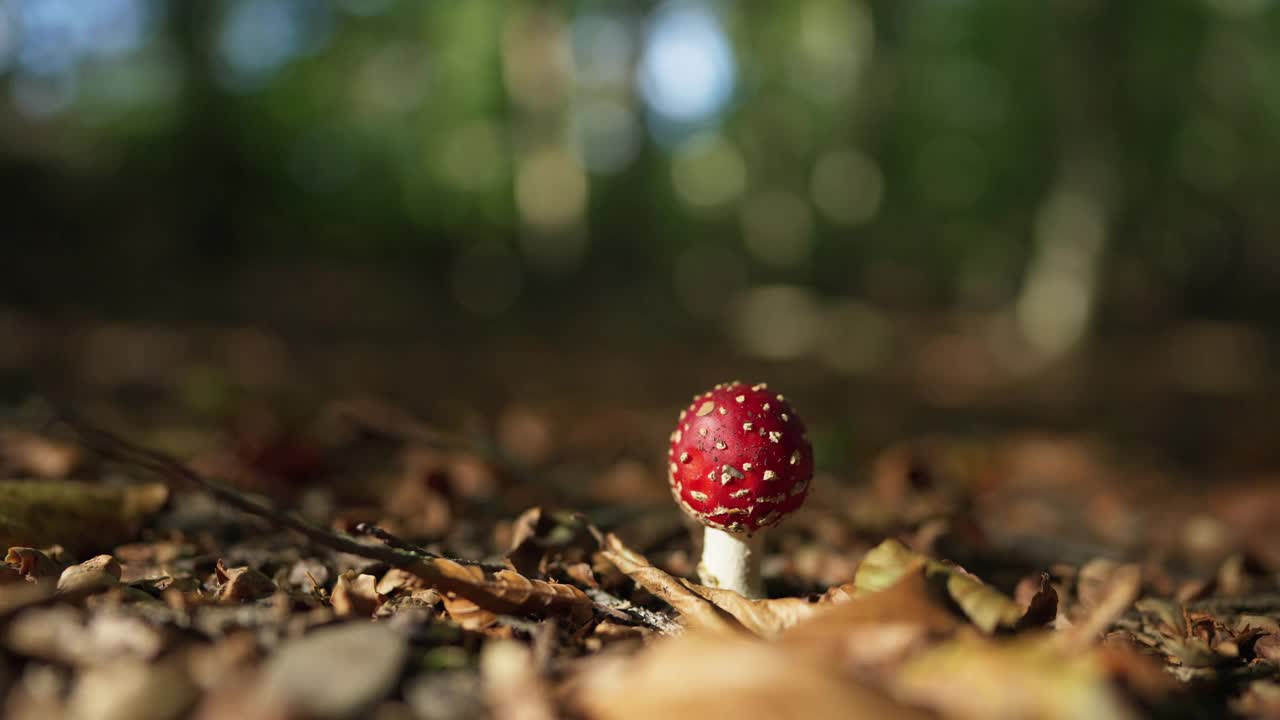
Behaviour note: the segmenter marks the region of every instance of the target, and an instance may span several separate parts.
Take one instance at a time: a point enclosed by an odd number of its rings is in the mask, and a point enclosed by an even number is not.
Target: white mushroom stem
[[[732,590],[752,599],[764,597],[760,568],[763,551],[762,532],[751,535],[733,533],[707,526],[704,535],[702,557],[697,570],[701,583],[708,586]]]

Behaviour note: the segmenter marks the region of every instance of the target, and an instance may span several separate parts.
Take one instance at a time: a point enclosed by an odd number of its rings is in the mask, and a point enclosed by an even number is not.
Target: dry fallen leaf
[[[57,590],[60,595],[79,597],[111,589],[118,585],[122,572],[120,564],[110,555],[99,555],[83,563],[66,568],[62,573],[57,584]]]
[[[405,639],[382,624],[358,621],[316,629],[303,637],[286,643],[266,661],[258,686],[249,691],[250,707],[275,709],[283,717],[338,718],[349,717],[367,709],[394,687],[409,656],[409,649]]]
[[[809,618],[779,635],[779,642],[806,648],[810,653],[842,665],[864,669],[898,661],[909,651],[929,640],[948,635],[961,626],[963,620],[950,610],[945,590],[927,580],[923,564],[918,564],[892,585],[878,592],[849,599],[839,603],[823,605]]]
[[[276,589],[274,582],[258,570],[248,567],[226,568],[220,559],[216,567],[216,575],[220,584],[214,597],[221,602],[239,602],[258,599],[271,595]]]
[[[689,627],[711,632],[739,632],[743,630],[762,636],[771,636],[812,615],[817,605],[801,598],[784,598],[772,600],[752,600],[732,591],[704,586],[673,576],[653,566],[641,555],[626,547],[619,538],[611,534],[606,537],[602,555],[641,587],[670,604],[678,612]]]
[[[553,720],[557,715],[551,703],[549,691],[544,680],[538,673],[532,653],[524,643],[508,640],[494,640],[485,644],[480,659],[480,664],[487,700],[494,717],[506,720]]]
[[[836,718],[914,719],[928,716],[896,702],[848,677],[837,667],[803,648],[747,637],[693,632],[657,641],[632,658],[600,656],[583,663],[579,674],[568,683],[570,703],[595,720],[652,720],[656,718],[696,718],[700,720],[742,720]]]
[[[338,577],[330,599],[335,612],[339,617],[371,617],[385,601],[385,597],[377,592],[376,587],[377,582],[374,576],[367,574],[358,574],[354,571],[349,571]]]
[[[1087,614],[1056,638],[1059,643],[1067,646],[1082,647],[1095,643],[1112,622],[1132,606],[1138,595],[1141,583],[1141,569],[1136,565],[1111,566],[1104,579],[1091,580],[1089,584]]]
[[[999,628],[1011,629],[1019,626],[1028,612],[1007,596],[960,568],[937,561],[910,550],[895,540],[890,539],[868,552],[859,566],[853,582],[852,595],[856,597],[882,590],[893,584],[909,570],[923,561],[928,577],[942,579],[953,600],[963,609],[966,615],[977,627],[989,633]],[[1037,615],[1045,613],[1043,607],[1036,607]]]
[[[0,429],[0,472],[27,475],[48,479],[65,478],[84,462],[84,453],[79,447],[39,434],[13,429]]]
[[[65,568],[63,564],[49,557],[45,552],[30,547],[10,547],[5,558],[5,563],[17,570],[27,580],[33,581],[44,578],[58,578]]]
[[[20,546],[39,547],[60,544],[70,552],[82,556],[99,551],[107,551],[134,538],[146,517],[166,504],[169,494],[166,484],[156,483],[119,487],[55,480],[0,480],[0,547]]]
[[[443,602],[450,617],[467,629],[481,629],[494,625],[497,615],[562,614],[576,624],[584,623],[592,617],[595,605],[582,591],[571,585],[529,579],[514,571],[502,570],[487,575],[482,568],[472,565],[464,565],[445,559],[424,560],[432,571],[446,578],[450,584],[441,584]],[[461,584],[471,590],[466,597],[458,592],[444,588],[458,588]],[[414,572],[421,577],[423,572]]]
[[[1059,649],[1040,634],[1031,633],[1007,640],[997,640],[970,633],[960,633],[952,640],[921,652],[906,662],[891,683],[895,695],[906,701],[922,704],[950,717],[991,720],[1033,718],[1046,720],[1106,718],[1120,720],[1137,717],[1107,674],[1107,661],[1097,651],[1081,652]]]

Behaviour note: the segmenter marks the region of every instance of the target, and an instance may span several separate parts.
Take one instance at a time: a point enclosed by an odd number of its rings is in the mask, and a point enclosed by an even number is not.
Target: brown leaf
[[[60,595],[79,597],[111,589],[118,585],[122,572],[120,564],[110,555],[99,555],[81,564],[69,567],[61,573],[57,585],[57,590]]]
[[[336,614],[341,617],[371,617],[385,601],[385,597],[376,591],[377,580],[372,574],[358,574],[353,570],[340,575],[336,582],[330,600]]]
[[[0,430],[0,472],[50,479],[65,478],[83,462],[83,453],[78,447],[34,433],[17,430]]]
[[[0,482],[0,547],[20,546],[41,547],[59,543],[71,552],[81,555],[108,550],[134,538],[145,518],[161,508],[168,499],[168,488],[161,483],[116,487],[65,481],[15,480]]]
[[[380,623],[362,621],[326,626],[284,643],[265,663],[255,685],[247,691],[237,688],[239,695],[249,702],[243,710],[258,713],[276,711],[259,717],[294,717],[325,718],[368,717],[374,704],[394,690],[411,653],[406,638]]]
[[[1253,646],[1253,651],[1256,658],[1273,661],[1280,662],[1280,635],[1273,634],[1269,634],[1257,639]]]
[[[10,547],[5,558],[6,564],[13,567],[26,579],[32,581],[44,578],[54,578],[59,577],[65,568],[63,564],[51,558],[45,553],[37,549],[26,547]]]
[[[533,507],[521,514],[513,524],[511,544],[507,557],[517,571],[528,576],[547,574],[549,565],[553,563],[564,565],[586,561],[600,548],[601,538],[600,532],[580,513],[566,512],[548,512],[539,507]]]
[[[480,663],[488,704],[495,718],[502,718],[506,720],[553,720],[558,716],[550,700],[550,693],[543,678],[538,674],[532,652],[522,643],[510,640],[487,641],[481,654]]]
[[[697,718],[701,720],[760,720],[780,718],[898,718],[905,720],[927,717],[919,711],[900,705],[846,676],[839,668],[798,646],[771,643],[741,635],[691,633],[656,641],[634,657],[602,656],[589,660],[567,686],[571,704],[585,715],[598,720],[652,720],[656,718]]]
[[[881,591],[833,604],[820,605],[810,618],[783,632],[779,637],[779,642],[800,645],[815,653],[839,663],[861,669],[898,661],[909,651],[930,638],[949,634],[961,626],[961,619],[949,609],[951,604],[945,590],[928,581],[922,564],[909,571],[891,586]]]
[[[892,683],[894,694],[905,701],[922,704],[950,717],[1005,719],[1038,718],[1049,720],[1060,718],[1134,718],[1135,713],[1113,686],[1104,657],[1095,651],[1082,653],[1058,649],[1042,635],[1029,633],[1012,640],[999,641],[969,633],[961,633],[945,644],[926,650],[907,661]]]
[[[258,570],[248,567],[225,568],[223,562],[219,559],[215,571],[220,584],[214,598],[221,602],[241,602],[266,597],[275,592],[276,586],[272,580]]]
[[[496,620],[496,615],[524,615],[563,614],[576,623],[585,622],[593,616],[594,604],[582,591],[571,585],[529,579],[514,571],[504,570],[488,575],[480,567],[460,564],[446,559],[422,560],[424,570],[409,569],[421,576],[427,573],[438,576],[442,579],[431,583],[441,590],[446,610],[455,621],[471,630],[490,627]]]
[[[1058,605],[1058,595],[1050,580],[1049,573],[1039,573],[1039,576],[1030,576],[1023,579],[1015,590],[1015,600],[1023,610],[1023,617],[1019,620],[1018,628],[1026,628],[1044,626],[1054,621],[1057,615]]]
[[[629,549],[615,536],[611,534],[605,537],[606,550],[601,552],[605,557],[641,587],[664,600],[679,612],[689,626],[707,631],[732,632],[743,630],[762,636],[773,635],[812,615],[816,605],[802,598],[785,598],[770,600],[752,600],[732,591],[700,585],[684,579],[674,577],[650,564],[643,556]]]
[[[672,576],[650,564],[646,558],[628,548],[613,533],[605,536],[605,548],[600,554],[642,588],[665,601],[680,613],[682,619],[689,627],[711,632],[732,633],[745,630],[741,622],[726,611],[689,588],[688,583]]]
[[[894,584],[906,573],[923,562],[927,577],[941,579],[952,599],[964,610],[967,617],[984,632],[992,632],[998,628],[1011,629],[1019,626],[1025,614],[1022,608],[1005,595],[957,566],[945,564],[910,550],[896,540],[888,539],[867,553],[857,571],[851,588],[840,591],[856,597],[880,591]]]
[[[1141,583],[1141,567],[1134,565],[1113,566],[1103,580],[1092,579],[1079,587],[1088,589],[1086,593],[1089,599],[1085,606],[1089,608],[1085,616],[1077,619],[1074,625],[1059,635],[1059,642],[1065,646],[1080,648],[1096,643],[1110,626],[1133,605],[1139,594]],[[1086,564],[1082,571],[1080,582],[1085,583],[1084,569],[1090,566]]]

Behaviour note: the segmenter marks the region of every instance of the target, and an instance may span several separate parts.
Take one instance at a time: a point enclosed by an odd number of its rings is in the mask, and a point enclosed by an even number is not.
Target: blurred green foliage
[[[728,296],[776,283],[881,303],[986,308],[1016,306],[1033,339],[1049,309],[1080,305],[1083,319],[1098,302],[1139,319],[1162,312],[1250,312],[1280,282],[1280,208],[1273,201],[1280,165],[1280,7],[1269,0],[933,0],[918,3],[817,0],[762,4],[671,0],[665,3],[360,0],[93,0],[0,0],[0,183],[12,203],[5,243],[47,254],[50,237],[85,254],[168,266],[258,258],[345,259],[436,274],[464,309],[483,316],[505,312],[540,289],[627,285],[671,296],[693,316],[716,317]]]

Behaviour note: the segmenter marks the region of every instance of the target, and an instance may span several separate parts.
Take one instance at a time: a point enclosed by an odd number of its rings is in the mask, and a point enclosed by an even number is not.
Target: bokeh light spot
[[[697,208],[711,208],[725,205],[737,199],[745,189],[747,173],[745,161],[740,150],[730,141],[718,133],[706,132],[688,139],[677,148],[672,159],[672,181],[679,197],[688,205]]]
[[[769,285],[756,287],[746,292],[736,311],[735,326],[738,341],[746,352],[766,359],[779,360],[798,358],[810,353],[818,342],[823,330],[821,307],[811,291],[804,287],[788,285]]]
[[[655,12],[645,40],[644,51],[639,72],[639,89],[651,109],[666,119],[683,122],[699,122],[716,116],[724,109],[734,90],[736,69],[734,55],[721,21],[707,5],[693,2],[667,2]]]
[[[555,145],[534,150],[521,160],[516,179],[516,202],[524,221],[536,229],[553,232],[566,229],[578,222],[584,215],[587,197],[587,181],[581,166],[563,146]]]
[[[436,155],[438,173],[443,180],[459,190],[477,192],[491,189],[501,182],[506,176],[509,163],[501,128],[492,122],[477,119],[460,125],[448,132]]]
[[[814,167],[811,180],[811,191],[815,205],[830,221],[851,226],[863,224],[873,219],[880,209],[884,192],[883,174],[875,161],[856,149],[845,148],[826,151],[818,160]]]
[[[574,109],[571,120],[574,153],[579,163],[591,172],[599,174],[611,174],[620,172],[629,167],[639,151],[642,137],[636,115],[625,105],[618,101],[603,99],[583,102]]]

